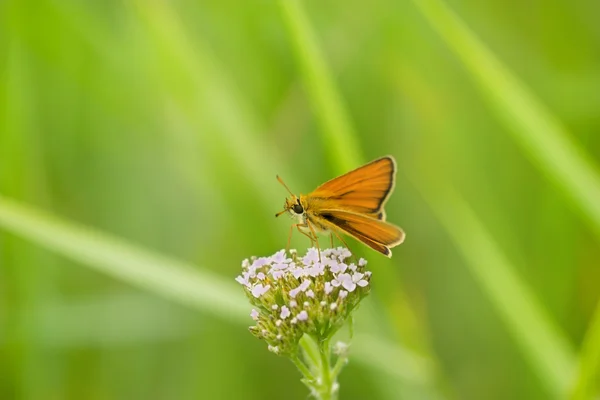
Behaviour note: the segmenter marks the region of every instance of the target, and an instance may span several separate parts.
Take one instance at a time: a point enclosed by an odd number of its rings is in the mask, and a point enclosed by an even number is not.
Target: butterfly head
[[[295,195],[290,196],[292,197],[286,198],[284,205],[284,209],[290,212],[291,215],[294,216],[302,215],[304,212],[304,208],[299,197]]]
[[[276,177],[282,185],[286,188],[290,195],[290,197],[286,198],[284,205],[284,209],[280,212],[276,214],[276,217],[286,212],[289,212],[291,216],[296,217],[300,217],[304,215],[305,209],[303,205],[300,197],[292,193],[287,186],[279,176]]]
[[[304,215],[305,209],[301,201],[300,197],[292,194],[291,196],[285,199],[284,206],[282,211],[276,214],[276,217],[288,211],[292,217],[298,217]]]

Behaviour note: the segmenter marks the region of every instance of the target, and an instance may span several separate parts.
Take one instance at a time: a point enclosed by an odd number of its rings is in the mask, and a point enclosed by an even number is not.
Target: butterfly
[[[349,235],[388,257],[393,254],[390,249],[404,242],[405,234],[402,229],[386,221],[384,207],[395,186],[396,162],[392,156],[384,156],[326,182],[307,195],[302,194],[298,196],[294,195],[278,175],[278,180],[292,196],[286,198],[283,211],[276,214],[277,217],[287,212],[298,221],[290,227],[288,239],[288,249],[294,226],[301,233],[307,236],[320,252],[317,233],[330,233],[332,247],[334,234],[347,246],[340,233]]]

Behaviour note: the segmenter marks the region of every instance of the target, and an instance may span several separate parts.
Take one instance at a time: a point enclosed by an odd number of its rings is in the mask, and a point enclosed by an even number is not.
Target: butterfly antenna
[[[276,177],[279,182],[283,185],[290,195],[295,196],[281,178],[277,175]],[[289,208],[285,208],[285,209],[276,214],[275,217],[278,217],[284,213],[288,211]]]
[[[277,175],[276,177],[279,182],[283,185],[290,194],[291,195],[293,196],[294,195],[288,187],[281,178],[281,177]]]

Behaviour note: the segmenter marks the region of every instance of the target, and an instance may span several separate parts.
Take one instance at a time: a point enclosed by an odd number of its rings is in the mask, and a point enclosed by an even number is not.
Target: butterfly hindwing
[[[323,220],[327,221],[330,229],[336,229],[352,236],[378,251],[388,256],[392,256],[389,248],[400,244],[404,239],[405,234],[400,228],[394,225],[367,215],[363,215],[343,210],[320,210],[319,217]]]

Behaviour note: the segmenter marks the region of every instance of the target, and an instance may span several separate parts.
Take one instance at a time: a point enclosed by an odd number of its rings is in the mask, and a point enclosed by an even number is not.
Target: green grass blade
[[[359,333],[353,339],[352,356],[360,356],[363,361],[374,368],[379,364],[383,363],[386,364],[391,362],[398,363],[398,366],[403,366],[404,369],[395,369],[398,378],[406,379],[408,376],[413,382],[425,385],[432,383],[427,381],[422,381],[423,378],[431,376],[433,366],[430,360],[392,344],[380,338],[370,334]],[[390,352],[393,348],[394,352]]]
[[[279,1],[288,31],[311,103],[321,126],[319,133],[328,155],[332,160],[337,173],[344,173],[364,163],[365,159],[359,144],[358,137],[352,126],[351,121],[319,45],[312,27],[303,8],[302,3],[296,0]],[[428,377],[424,388],[431,398],[441,398],[435,388],[434,368],[431,368],[432,358],[416,356],[407,359],[402,352],[389,353],[389,345],[383,343],[380,338],[372,338],[358,334],[354,340],[365,344],[365,352],[357,350],[363,360],[371,365],[386,364],[392,360],[407,360],[411,370],[395,370],[400,375],[409,376],[413,374]],[[377,272],[384,282],[395,280],[390,269]],[[397,282],[394,288],[396,292],[402,290]],[[399,386],[402,390],[406,389],[403,381]],[[422,333],[418,333],[419,338],[427,337]],[[395,387],[389,390],[394,392]]]
[[[558,327],[551,320],[528,287],[520,278],[493,238],[470,208],[453,189],[445,188],[440,184],[436,188],[429,187],[420,179],[414,179],[413,183],[421,192],[465,259],[470,270],[477,280],[495,308],[512,336],[552,397],[557,399],[564,398],[574,371],[575,357],[568,341]]]
[[[600,391],[600,303],[596,309],[595,314],[589,327],[585,337],[581,348],[578,372],[573,392],[571,396],[571,400],[580,400],[597,399]]]
[[[10,231],[116,279],[126,282],[192,307],[212,313],[222,318],[239,321],[248,316],[248,309],[242,293],[233,281],[229,283],[215,275],[186,263],[173,260],[164,256],[131,245],[127,242],[92,229],[66,223],[61,220],[23,206],[14,201],[0,197],[0,226]]]
[[[296,178],[279,158],[278,154],[269,143],[261,139],[260,133],[263,128],[257,115],[232,84],[233,79],[227,74],[227,70],[219,61],[208,44],[198,38],[193,42],[172,4],[168,2],[148,2],[137,0],[132,3],[136,14],[152,39],[160,59],[164,65],[166,86],[183,113],[188,124],[198,130],[198,120],[204,118],[212,121],[220,134],[210,135],[197,135],[203,146],[212,146],[219,142],[221,146],[212,151],[216,153],[224,150],[236,161],[235,165],[245,179],[256,187],[255,195],[260,196],[266,204],[275,199],[281,198],[283,193],[275,178],[276,173],[285,176],[287,184],[292,187],[300,187],[296,183]],[[170,76],[177,76],[176,83],[172,83]]]
[[[245,300],[241,289],[223,278],[187,263],[176,260],[131,244],[126,241],[90,228],[76,225],[23,205],[0,195],[0,226],[7,231],[20,236],[104,274],[192,308],[210,313],[217,317],[236,324],[249,324],[249,305]],[[416,360],[420,358],[397,346],[389,344],[381,347],[381,352],[387,354],[408,354],[407,358],[376,363],[363,352],[358,352],[355,359],[383,373],[419,383],[432,381],[431,371],[421,368],[408,374],[401,372],[411,370],[411,366],[403,364],[408,360]],[[376,343],[384,343],[378,338],[372,338]]]
[[[585,152],[579,148],[557,118],[552,115],[538,100],[530,90],[511,73],[459,18],[459,17],[440,0],[412,0],[417,7],[459,57],[471,73],[488,101],[518,143],[546,175],[557,184],[579,209],[596,234],[600,236],[600,179],[593,163]]]
[[[303,8],[298,0],[281,0],[280,4],[285,22],[304,78],[304,82],[315,111],[322,126],[322,137],[327,152],[334,160],[336,169],[341,173],[355,168],[364,161],[355,132],[353,130],[342,101],[331,77],[331,73],[328,68]]]
[[[279,2],[288,31],[311,103],[321,126],[319,133],[328,155],[331,159],[337,172],[342,173],[349,171],[364,163],[365,159],[359,144],[358,136],[352,127],[352,123],[318,43],[316,36],[301,3],[296,0],[285,0]],[[411,379],[401,382],[397,388],[386,384],[389,391],[406,390],[406,383],[418,380],[417,376],[427,377],[425,381],[418,382],[427,394],[428,398],[441,398],[442,394],[437,394],[435,373],[432,367],[433,358],[422,357],[410,352],[401,351],[401,347],[396,346],[397,352],[389,352],[391,348],[379,338],[358,334],[354,339],[355,344],[354,351],[363,361],[373,366],[404,360],[400,365],[410,365],[408,370],[395,369],[399,377],[412,376]],[[384,282],[395,280],[390,269],[377,272]],[[397,282],[393,290],[397,292],[402,290]],[[422,338],[428,336],[420,332],[418,336]],[[408,304],[403,305],[408,308]]]
[[[457,54],[471,73],[490,104],[503,122],[507,125],[515,140],[539,167],[565,194],[574,204],[592,230],[600,238],[600,179],[596,167],[587,154],[576,144],[557,118],[541,104],[525,85],[516,78],[475,35],[460,19],[455,13],[439,0],[414,0],[415,4],[431,24]],[[582,359],[576,383],[577,398],[589,398],[582,395],[589,389],[583,389],[589,384],[589,379],[600,376],[600,346],[599,339],[600,313],[597,312],[587,335],[596,335],[586,337],[581,355]]]

